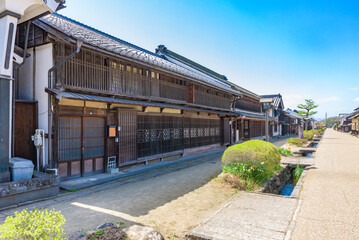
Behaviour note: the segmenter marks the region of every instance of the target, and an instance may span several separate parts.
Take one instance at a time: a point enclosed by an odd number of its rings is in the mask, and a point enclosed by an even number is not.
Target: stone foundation
[[[267,193],[280,194],[285,185],[289,183],[291,181],[292,177],[292,173],[296,167],[296,165],[290,164],[289,164],[285,167],[284,167],[282,171],[274,175],[269,181],[265,183],[263,193]]]
[[[0,208],[15,205],[24,202],[36,200],[49,197],[55,196],[59,194],[59,188],[58,181],[56,176],[40,172],[35,171],[32,179],[10,182],[4,183],[0,183]]]

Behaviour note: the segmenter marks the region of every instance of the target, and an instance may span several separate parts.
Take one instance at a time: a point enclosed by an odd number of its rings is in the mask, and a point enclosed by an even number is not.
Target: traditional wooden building
[[[204,76],[211,77],[215,79],[231,86],[231,88],[241,93],[240,97],[236,98],[231,107],[237,116],[232,116],[231,123],[232,130],[231,133],[231,139],[233,143],[245,140],[258,138],[260,139],[264,138],[265,132],[265,115],[262,110],[262,106],[260,102],[260,96],[229,81],[225,75],[220,74],[197,63],[169,49],[163,45],[159,45],[156,50],[156,53],[161,55],[165,59],[179,65],[196,72]],[[270,117],[271,122],[275,118]]]
[[[16,94],[18,100],[37,103],[35,117],[38,124],[36,128],[44,129],[47,134],[46,145],[46,163],[53,168],[57,168],[62,179],[77,177],[103,172],[109,167],[117,167],[180,156],[189,152],[228,144],[230,140],[230,120],[234,115],[231,110],[232,104],[240,95],[239,91],[232,88],[229,82],[221,81],[214,75],[203,74],[195,69],[187,67],[180,63],[168,60],[161,54],[151,52],[58,14],[51,14],[31,23],[27,43],[30,56],[18,74]],[[24,47],[27,38],[25,25],[20,25],[16,43],[19,47]],[[19,126],[28,119],[17,118],[15,125]]]
[[[350,118],[352,122],[351,123],[351,131],[353,135],[359,135],[359,111],[358,113],[354,115]]]
[[[340,115],[339,113],[338,124],[337,130],[340,131],[345,132],[349,132],[351,129],[351,124],[352,120],[349,118],[353,115],[349,113],[341,113]]]
[[[354,109],[353,113],[352,111],[350,118],[349,116],[349,121],[350,121],[352,122],[348,125],[350,125],[350,129],[352,133],[352,134],[357,135],[359,134],[359,107],[355,109]]]
[[[282,135],[282,131],[283,125],[280,121],[279,118],[281,114],[281,110],[282,112],[284,109],[284,105],[283,100],[281,94],[273,94],[271,95],[261,95],[261,98],[272,98],[273,100],[272,106],[270,110],[269,116],[273,117],[273,121],[271,122],[271,126],[270,128],[272,133],[270,134],[274,137],[278,137]]]
[[[279,118],[279,123],[280,123],[282,127],[281,136],[290,135],[298,134],[299,127],[300,127],[302,123],[302,119],[301,117],[297,115],[297,111],[295,110],[292,111],[292,110],[288,108],[287,110],[281,110],[281,112]]]
[[[241,99],[235,103],[234,107],[234,111],[237,113],[237,117],[234,122],[235,139],[237,142],[240,141],[252,139],[265,139],[265,115],[264,111],[260,102],[260,96],[252,92],[242,88],[242,93],[243,95]],[[269,118],[271,123],[274,119],[271,116]]]

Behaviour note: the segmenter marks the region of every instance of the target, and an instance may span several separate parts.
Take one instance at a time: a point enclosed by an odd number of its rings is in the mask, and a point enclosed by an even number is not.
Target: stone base
[[[16,205],[20,203],[37,200],[39,199],[46,198],[58,195],[59,193],[59,188],[57,185],[56,187],[52,187],[24,193],[13,195],[8,196],[6,197],[2,197],[0,200],[0,208]]]
[[[119,172],[119,168],[109,168],[108,170],[107,168],[107,173],[111,174],[118,173]]]
[[[40,172],[34,171],[34,176],[32,179],[17,181],[12,182],[0,183],[0,208],[15,205],[23,202],[32,201],[44,198],[55,196],[59,194],[59,190],[58,181],[56,176]]]
[[[10,180],[10,172],[6,171],[8,172],[4,172],[0,173],[0,183],[2,183],[9,182]]]

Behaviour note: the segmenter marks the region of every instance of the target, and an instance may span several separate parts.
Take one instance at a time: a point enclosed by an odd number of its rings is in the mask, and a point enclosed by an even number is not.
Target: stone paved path
[[[191,238],[225,240],[265,240],[272,239],[281,240],[285,238],[287,230],[291,222],[292,216],[297,206],[297,199],[284,197],[280,196],[246,192],[240,192],[230,203],[206,221],[192,230],[189,234]]]
[[[309,171],[304,182],[303,190],[300,195],[301,202],[302,202],[291,239],[298,240],[321,240],[338,239],[342,240],[351,239],[355,240],[359,239],[359,139],[344,133],[337,132],[331,129],[327,129],[323,138],[316,153],[316,168]]]

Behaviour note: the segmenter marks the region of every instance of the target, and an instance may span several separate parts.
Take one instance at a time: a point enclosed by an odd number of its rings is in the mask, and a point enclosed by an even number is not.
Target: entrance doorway
[[[100,117],[76,117],[63,116],[59,117],[58,138],[58,158],[59,174],[62,179],[80,177],[102,172],[104,171],[105,139],[105,119]]]

